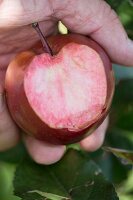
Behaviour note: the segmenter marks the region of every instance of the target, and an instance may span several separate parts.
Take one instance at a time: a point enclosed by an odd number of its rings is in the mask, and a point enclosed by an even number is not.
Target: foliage
[[[19,165],[16,171],[14,183],[15,189],[15,194],[19,195],[23,200],[27,200],[29,198],[35,199],[38,198],[32,194],[37,194],[40,200],[43,196],[44,199],[55,200],[73,200],[71,199],[78,200],[95,200],[98,196],[99,200],[105,199],[110,200],[115,199],[113,200],[118,200],[112,184],[107,181],[102,174],[100,168],[96,164],[83,154],[77,150],[69,149],[64,157],[61,161],[56,164],[49,166],[42,166],[36,164],[28,158],[23,160]]]
[[[133,38],[133,1],[131,0],[106,0],[117,13],[119,16],[128,34],[130,38]]]

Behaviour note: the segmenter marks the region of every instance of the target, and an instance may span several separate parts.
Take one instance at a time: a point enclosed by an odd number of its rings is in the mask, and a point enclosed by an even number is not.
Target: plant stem
[[[49,45],[46,39],[46,38],[43,34],[40,28],[38,23],[36,22],[31,24],[33,25],[32,26],[36,31],[39,35],[40,37],[40,39],[42,43],[44,50],[45,51],[51,55],[52,57],[53,55],[53,54],[52,50]]]

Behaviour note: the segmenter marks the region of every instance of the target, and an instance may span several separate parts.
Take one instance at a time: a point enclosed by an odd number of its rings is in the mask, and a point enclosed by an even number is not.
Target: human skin
[[[11,119],[6,106],[4,95],[4,78],[7,66],[12,58],[18,53],[26,50],[32,47],[39,39],[35,31],[30,25],[32,22],[39,22],[41,29],[46,37],[47,36],[57,33],[57,24],[60,19],[71,32],[78,33],[89,36],[100,44],[108,54],[112,61],[112,62],[124,65],[133,66],[133,42],[129,40],[116,14],[105,1],[101,0],[60,0],[33,0],[16,0],[12,1],[2,0],[0,2],[0,151],[3,151],[17,144],[20,138],[20,131]],[[28,136],[24,135],[23,139],[31,157],[38,163],[49,164],[56,162],[62,157],[65,151],[65,146],[48,144],[37,140]],[[108,120],[107,118],[102,125],[91,135],[87,138],[80,142],[82,148],[88,151],[94,151],[102,145],[107,126]]]

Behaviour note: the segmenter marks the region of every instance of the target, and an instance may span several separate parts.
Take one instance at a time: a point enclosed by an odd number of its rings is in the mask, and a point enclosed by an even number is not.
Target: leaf
[[[133,198],[133,170],[130,170],[129,175],[128,173],[128,178],[121,184],[118,186],[117,190],[120,196],[120,199],[123,200],[132,200]]]
[[[61,199],[65,200],[69,200],[69,198],[64,198],[63,196],[59,196],[51,193],[42,192],[38,190],[33,190],[35,191],[31,191],[28,193],[36,193],[42,196],[43,197],[45,197],[45,199],[54,200],[63,200]]]
[[[123,2],[123,0],[116,0],[118,1],[114,0],[106,0],[107,3],[111,5],[110,6],[114,9],[117,10],[119,7]],[[125,0],[125,1],[126,1],[127,0]]]
[[[125,0],[121,5],[117,10],[117,14],[118,14],[120,19],[124,26],[127,32],[129,37],[132,38],[133,38],[133,1],[131,0]]]
[[[132,13],[133,9],[133,1],[131,0],[106,0],[106,1],[117,13],[117,14],[119,17],[121,21],[124,26],[126,31],[127,31],[129,37],[132,38],[133,38],[133,11]]]
[[[1,162],[0,163],[0,199],[3,200],[19,200],[21,199],[13,195],[13,187],[12,183],[14,174],[16,167],[15,165],[9,163]]]
[[[128,164],[133,164],[133,151],[131,151],[120,149],[109,147],[103,147],[104,150],[112,153],[116,156],[121,159],[123,163]]]
[[[3,152],[0,152],[0,161],[4,161],[10,163],[18,163],[21,159],[22,161],[23,156],[24,158],[27,153],[22,143],[21,143],[11,149],[8,150]]]
[[[128,79],[130,80],[121,80],[117,86],[116,87],[115,93],[111,110],[110,121],[110,125],[111,123],[114,128],[114,126],[120,129],[133,132],[133,79]]]
[[[133,151],[133,133],[132,131],[128,131],[114,127],[115,128],[111,128],[111,130],[108,130],[105,138],[104,146],[110,146],[114,148],[124,149],[128,150]]]
[[[115,190],[113,186],[110,182],[106,180],[101,172],[100,168],[92,161],[86,156],[79,151],[75,150],[69,149],[61,161],[53,165],[49,166],[39,165],[27,158],[20,163],[17,168],[14,181],[15,194],[20,197],[24,200],[66,200],[98,200],[96,199],[103,200],[118,200]]]
[[[98,150],[98,151],[90,153],[89,151],[89,157],[90,155],[92,159],[96,161],[96,162],[100,167],[102,170],[102,172],[106,178],[107,179],[111,182],[116,185],[120,184],[127,178],[129,170],[130,170],[132,166],[130,165],[123,165],[119,159],[111,153],[109,153],[101,149]]]

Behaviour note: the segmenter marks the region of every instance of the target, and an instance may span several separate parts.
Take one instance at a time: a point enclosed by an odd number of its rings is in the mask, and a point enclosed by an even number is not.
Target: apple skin
[[[27,99],[24,89],[24,79],[25,71],[28,66],[36,54],[44,53],[41,43],[37,43],[31,50],[21,53],[9,64],[6,75],[5,83],[6,93],[6,97],[9,110],[12,117],[18,126],[28,134],[42,141],[45,141],[49,143],[58,144],[68,144],[77,142],[93,132],[103,121],[106,117],[109,111],[111,104],[113,96],[114,90],[114,79],[111,62],[109,58],[105,52],[96,42],[89,38],[81,35],[75,34],[69,34],[67,35],[62,35],[52,36],[48,38],[49,44],[54,54],[56,54],[60,51],[62,47],[71,42],[74,42],[79,44],[83,44],[88,46],[95,50],[100,56],[104,65],[107,81],[107,95],[104,109],[102,113],[96,122],[83,130],[77,131],[70,131],[66,128],[59,129],[55,129],[50,127],[41,120],[36,114],[31,107]]]

